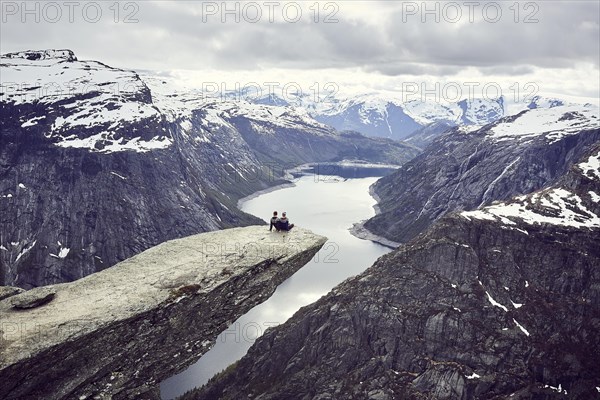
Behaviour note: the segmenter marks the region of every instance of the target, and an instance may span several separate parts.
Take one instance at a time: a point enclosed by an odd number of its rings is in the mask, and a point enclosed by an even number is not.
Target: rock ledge
[[[308,262],[327,240],[300,227],[287,234],[271,232],[264,226],[253,226],[206,233],[166,242],[105,270],[74,282],[44,287],[56,293],[54,299],[42,307],[25,310],[14,310],[11,298],[0,301],[0,354],[0,382],[0,398],[52,398],[56,399],[107,396],[115,399],[137,397],[158,398],[157,383],[183,369],[209,350],[217,335],[226,328],[227,324],[270,296],[278,285]]]

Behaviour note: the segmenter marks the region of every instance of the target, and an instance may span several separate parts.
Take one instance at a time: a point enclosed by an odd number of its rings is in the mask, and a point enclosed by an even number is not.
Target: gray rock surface
[[[471,212],[454,213],[437,221],[422,235],[384,256],[362,274],[343,283],[315,303],[300,310],[287,322],[266,332],[237,364],[212,380],[206,387],[188,394],[182,398],[199,400],[218,399],[394,399],[594,399],[598,397],[600,370],[598,361],[600,338],[600,144],[567,171],[553,187]]]
[[[444,121],[437,121],[439,122],[434,122],[422,127],[414,132],[408,137],[404,139],[404,142],[418,147],[424,149],[438,137],[455,127],[457,125]]]
[[[157,383],[187,367],[209,349],[218,335],[234,320],[257,304],[267,299],[281,282],[290,276],[312,258],[327,239],[299,227],[286,234],[271,232],[264,226],[252,226],[206,233],[166,242],[107,269],[73,282],[50,286],[56,293],[55,299],[43,307],[26,310],[14,310],[10,298],[0,301],[0,355],[0,399],[33,399],[110,398],[117,399],[156,398],[158,392]]]
[[[0,286],[0,300],[16,295],[25,291],[24,289],[16,287],[6,286]]]
[[[12,306],[17,309],[26,309],[35,308],[43,305],[51,301],[55,297],[56,291],[54,288],[48,287],[40,287],[29,290],[25,292],[12,297],[9,301]]]

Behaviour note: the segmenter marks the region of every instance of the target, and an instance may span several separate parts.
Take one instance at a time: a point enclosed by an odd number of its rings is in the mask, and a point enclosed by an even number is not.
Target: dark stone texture
[[[443,121],[439,121],[426,125],[414,132],[408,137],[404,139],[404,142],[413,145],[422,149],[424,149],[438,137],[455,127],[457,125],[447,122]]]

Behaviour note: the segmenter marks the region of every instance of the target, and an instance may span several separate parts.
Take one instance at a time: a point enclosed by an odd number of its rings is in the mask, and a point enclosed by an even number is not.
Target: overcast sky
[[[303,84],[335,82],[341,91],[398,90],[415,89],[414,82],[422,89],[435,90],[435,83],[448,86],[498,83],[506,94],[522,96],[533,91],[564,96],[600,97],[599,1],[486,1],[428,2],[360,1],[236,2],[164,1],[30,2],[23,7],[23,1],[2,1],[1,53],[28,49],[69,48],[81,59],[95,59],[116,67],[158,71],[194,85],[204,82],[240,82],[299,82]]]

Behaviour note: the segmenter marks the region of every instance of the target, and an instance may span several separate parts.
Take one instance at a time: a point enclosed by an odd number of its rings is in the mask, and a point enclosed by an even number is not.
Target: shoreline
[[[392,164],[376,163],[358,160],[341,160],[343,161],[320,162],[316,162],[306,163],[284,171],[283,179],[293,179],[293,173],[301,173],[305,169],[321,165],[337,165],[343,167],[357,167],[367,169],[391,169],[395,170],[400,168],[401,165]]]
[[[369,187],[369,194],[375,199],[376,203],[373,207],[375,211],[375,215],[379,215],[381,212],[381,210],[378,204],[380,203],[380,198],[376,193],[374,189],[374,184]]]
[[[374,234],[364,227],[365,220],[358,222],[354,223],[352,227],[348,228],[349,232],[354,236],[362,240],[368,240],[373,242],[392,249],[395,249],[402,244],[401,243],[395,242],[378,235]]]
[[[294,182],[290,181],[287,181],[255,192],[238,200],[236,206],[240,211],[243,211],[241,207],[243,203],[244,203],[262,195],[278,190],[290,187],[296,186]]]
[[[354,236],[360,239],[365,240],[369,240],[389,248],[395,249],[402,244],[401,243],[390,240],[382,236],[375,234],[367,229],[364,225],[367,220],[363,220],[353,224],[348,230]],[[375,193],[374,188],[375,183],[369,187],[369,195],[375,199],[376,203],[373,207],[375,211],[375,215],[382,213],[378,205],[380,200],[379,196]]]
[[[346,160],[338,162],[316,162],[303,164],[284,171],[283,179],[289,181],[260,190],[238,200],[237,207],[240,211],[244,203],[262,195],[278,190],[296,186],[292,180],[295,179],[292,173],[301,173],[303,169],[310,168],[320,164],[348,166],[354,166],[364,168],[397,168],[400,166],[388,164],[378,164],[369,162],[351,161]],[[355,223],[347,230],[354,236],[362,240],[368,240],[389,248],[394,249],[401,245],[401,243],[395,242],[384,237],[374,234],[363,226],[367,219],[366,219]],[[369,195],[377,202],[373,206],[376,216],[382,212],[378,205],[380,198],[375,192],[373,183],[369,188]]]

